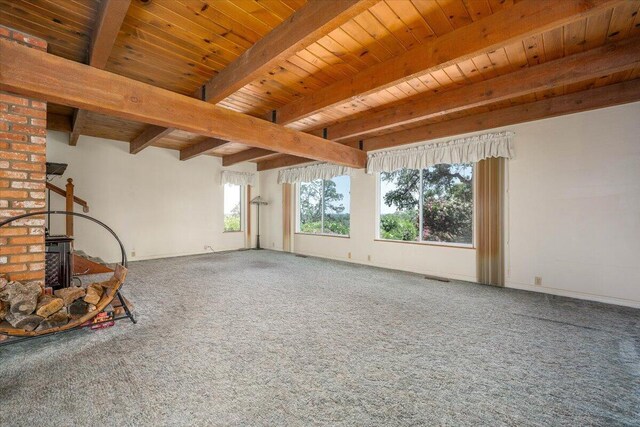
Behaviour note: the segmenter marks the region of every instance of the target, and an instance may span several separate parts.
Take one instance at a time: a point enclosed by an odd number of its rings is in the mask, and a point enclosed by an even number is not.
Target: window
[[[298,200],[298,232],[305,233],[349,236],[350,227],[350,180],[348,176],[341,176],[328,180],[317,180],[309,182],[304,182],[299,185]]]
[[[469,164],[442,164],[421,170],[404,169],[380,175],[379,238],[393,240],[427,242],[439,242],[471,245],[473,241],[473,166]]]
[[[224,184],[224,232],[235,232],[242,231],[242,188],[240,185],[228,184]]]

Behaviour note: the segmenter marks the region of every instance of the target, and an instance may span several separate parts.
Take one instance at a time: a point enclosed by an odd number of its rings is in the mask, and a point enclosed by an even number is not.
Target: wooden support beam
[[[143,132],[130,142],[130,154],[136,154],[150,146],[157,141],[171,133],[174,130],[171,128],[167,128],[160,126],[156,126],[152,125],[145,128]]]
[[[433,95],[422,94],[390,105],[385,109],[368,115],[364,117],[342,122],[328,128],[328,138],[337,141],[360,135],[421,121],[497,102],[600,77],[621,71],[632,69],[640,65],[640,36],[602,46],[588,51],[562,58],[491,79]]]
[[[271,70],[281,61],[291,56],[380,1],[381,0],[310,0],[287,19],[248,49],[204,85],[204,100],[214,104],[222,100]],[[203,99],[203,92],[200,87],[193,96],[199,99]]]
[[[208,82],[205,86],[205,100],[212,103],[217,103],[271,70],[281,61],[293,55],[372,6],[380,0],[310,0],[287,19],[248,49],[234,61]]]
[[[222,161],[224,166],[230,166],[242,162],[256,159],[277,153],[268,150],[256,148],[252,148],[250,149],[241,151],[237,153],[232,154],[223,156]]]
[[[257,170],[260,171],[293,166],[311,162],[314,161],[307,158],[300,157],[287,155],[280,155],[280,156],[264,160],[257,163]]]
[[[364,141],[364,147],[366,151],[370,151],[457,135],[553,117],[633,102],[640,101],[640,78],[629,81],[538,101],[433,124],[427,124],[413,128],[370,138]]]
[[[640,101],[640,79],[633,80],[529,103],[460,118],[431,124],[426,124],[409,129],[369,138],[364,140],[364,150],[371,151],[395,147],[418,142],[424,142],[435,139],[449,137],[532,121],[597,109],[633,102]],[[258,170],[261,171],[306,163],[311,160],[292,156],[281,156],[276,158],[258,162]],[[353,146],[358,144],[358,139],[351,139],[342,142]]]
[[[86,124],[86,120],[88,113],[86,110],[76,109],[73,114],[72,123],[72,128],[71,132],[69,136],[69,145],[76,146],[79,138],[83,130],[84,125]]]
[[[101,69],[105,68],[117,37],[119,30],[126,15],[130,4],[130,0],[102,0],[100,4],[98,13],[92,37],[88,63],[91,66]],[[86,123],[87,117],[87,112],[82,110],[74,110],[72,130],[69,139],[69,145],[75,146]]]
[[[52,102],[163,127],[171,127],[202,135],[241,143],[251,146],[357,168],[365,167],[366,153],[344,145],[290,129],[259,119],[128,78],[81,64],[0,38],[0,89]]]
[[[72,121],[70,117],[66,115],[47,112],[47,129],[56,131],[65,132],[71,132],[72,128]]]
[[[89,65],[101,69],[105,68],[122,24],[127,13],[131,0],[101,0],[91,42]]]
[[[214,138],[210,138],[195,144],[187,147],[180,150],[180,160],[185,161],[201,155],[216,148],[229,144],[229,141]]]
[[[325,108],[332,107],[393,86],[416,77],[496,49],[501,46],[524,39],[604,11],[620,4],[621,0],[564,0],[559,2],[548,0],[524,0],[511,7],[506,8],[478,21],[424,43],[404,53],[389,60],[370,67],[353,76],[336,82],[282,107],[277,111],[277,124],[287,124],[305,118]]]

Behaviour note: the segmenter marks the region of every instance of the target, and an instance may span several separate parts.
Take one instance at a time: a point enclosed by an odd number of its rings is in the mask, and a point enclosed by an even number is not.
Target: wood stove
[[[74,239],[66,236],[47,236],[45,240],[45,266],[46,272],[45,281],[45,285],[55,290],[66,287],[71,285],[73,270],[72,243]]]

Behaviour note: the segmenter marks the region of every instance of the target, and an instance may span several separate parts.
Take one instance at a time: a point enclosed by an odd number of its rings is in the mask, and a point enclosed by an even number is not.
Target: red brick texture
[[[46,103],[41,101],[6,92],[0,91],[0,221],[13,216],[45,209],[46,133]],[[0,274],[6,274],[9,280],[29,281],[33,280],[44,281],[44,233],[45,221],[44,217],[29,217],[0,228]],[[0,38],[7,39],[38,49],[47,51],[47,43],[42,40],[0,25]]]

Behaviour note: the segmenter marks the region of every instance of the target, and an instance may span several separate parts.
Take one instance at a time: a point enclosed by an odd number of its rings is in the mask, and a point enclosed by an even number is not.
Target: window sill
[[[406,241],[400,240],[382,239],[374,239],[374,241],[379,242],[383,242],[405,244],[411,244],[425,246],[443,247],[447,248],[466,249],[471,249],[475,250],[476,248],[474,245],[470,244],[455,243],[439,242],[430,242]]]
[[[244,231],[242,230],[224,230],[223,233],[241,233]]]
[[[336,234],[318,233],[294,232],[296,233],[293,234],[298,235],[311,236],[332,237],[345,239],[349,239],[351,235],[338,235]]]

